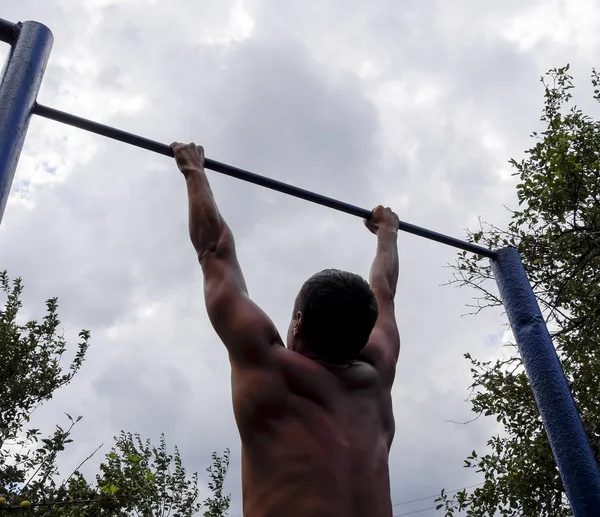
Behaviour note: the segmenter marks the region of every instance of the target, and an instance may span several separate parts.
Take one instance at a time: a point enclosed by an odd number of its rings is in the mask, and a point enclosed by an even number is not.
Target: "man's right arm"
[[[399,274],[399,264],[397,242],[399,219],[390,209],[379,206],[373,212],[371,219],[365,222],[370,231],[377,235],[377,248],[376,255],[371,268],[369,282],[378,303],[378,317],[368,343],[363,352],[363,357],[378,370],[385,383],[391,387],[393,383],[400,349],[400,339],[395,314],[395,306],[394,302]]]
[[[253,367],[271,365],[273,347],[283,345],[277,329],[270,318],[250,299],[242,271],[236,255],[235,244],[231,230],[222,217],[214,199],[204,169],[204,153],[202,148],[193,144],[185,145],[176,143],[172,145],[177,164],[185,178],[188,193],[190,237],[198,256],[204,275],[204,293],[208,315],[215,330],[229,351],[230,360],[239,366],[248,366]]]

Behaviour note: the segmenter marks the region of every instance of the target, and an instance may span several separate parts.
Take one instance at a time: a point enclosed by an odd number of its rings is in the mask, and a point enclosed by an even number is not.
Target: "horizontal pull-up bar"
[[[205,158],[205,167],[211,170],[315,203],[366,219],[370,219],[371,211],[291,185],[213,160]],[[173,157],[173,151],[168,145],[133,134],[36,103],[33,109],[34,114],[66,124],[167,156]],[[405,222],[400,221],[399,230],[406,232],[474,253],[491,258],[495,258],[496,252],[492,250]]]
[[[12,45],[15,41],[20,31],[20,25],[16,24],[0,18],[0,41],[7,43]]]

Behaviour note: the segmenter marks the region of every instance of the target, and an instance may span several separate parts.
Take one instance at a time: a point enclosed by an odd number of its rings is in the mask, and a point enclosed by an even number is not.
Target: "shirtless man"
[[[399,269],[397,247],[398,218],[390,209],[378,206],[365,224],[377,237],[377,252],[370,273],[370,285],[358,275],[335,270],[321,271],[305,282],[295,302],[286,346],[270,318],[250,299],[236,254],[233,235],[219,212],[204,172],[204,154],[201,146],[173,143],[172,147],[178,167],[185,177],[189,201],[189,230],[204,276],[204,293],[209,320],[229,352],[234,413],[242,443],[243,512],[246,517],[392,517],[388,457],[395,430],[391,399],[391,392],[400,346],[399,335],[394,313],[394,301]]]

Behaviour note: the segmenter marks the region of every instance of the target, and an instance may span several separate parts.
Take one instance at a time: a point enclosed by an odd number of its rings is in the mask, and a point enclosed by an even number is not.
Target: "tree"
[[[16,278],[12,285],[5,271],[0,274],[0,287],[6,296],[6,301],[0,313],[0,364],[2,368],[0,383],[0,483],[4,497],[9,501],[22,499],[19,494],[28,493],[29,497],[45,499],[56,488],[53,484],[56,473],[56,456],[71,441],[69,435],[73,424],[65,431],[58,425],[53,434],[45,438],[41,437],[40,429],[31,428],[23,431],[23,426],[29,422],[31,414],[43,403],[50,399],[57,389],[68,384],[81,367],[89,344],[89,331],[83,330],[79,333],[80,341],[74,358],[68,368],[68,373],[64,373],[60,363],[67,346],[64,337],[57,333],[60,323],[57,313],[58,306],[56,298],[46,301],[47,312],[41,323],[34,320],[21,324],[17,322],[22,303],[20,298],[23,288],[21,280]]]
[[[82,366],[89,345],[90,333],[86,330],[80,331],[77,349],[66,373],[61,361],[67,349],[66,339],[59,332],[58,303],[55,297],[46,302],[47,313],[41,322],[35,320],[19,323],[20,298],[23,288],[21,279],[10,281],[6,272],[0,272],[0,286],[6,300],[0,312],[0,362],[2,369],[0,382],[0,516],[16,509],[26,509],[45,517],[130,517],[165,517],[172,514],[179,517],[191,517],[204,509],[205,517],[226,517],[230,504],[230,496],[223,495],[223,486],[229,463],[229,449],[222,457],[213,452],[212,464],[208,469],[212,496],[200,503],[197,473],[188,476],[176,446],[171,454],[162,435],[158,447],[136,434],[121,432],[100,468],[94,483],[89,483],[79,470],[100,448],[91,453],[74,472],[61,481],[57,466],[57,457],[71,441],[72,430],[82,417],[66,416],[69,425],[64,428],[58,425],[49,436],[43,438],[40,429],[26,428],[35,409],[52,398],[55,391],[69,383]]]
[[[518,206],[513,212],[507,230],[482,222],[478,231],[469,231],[469,240],[491,248],[511,246],[518,249],[547,323],[596,457],[600,459],[600,308],[600,122],[583,113],[572,101],[573,80],[567,66],[549,71],[543,78],[545,104],[541,120],[546,128],[531,135],[535,142],[522,161],[510,160],[520,181],[517,186]],[[482,516],[505,515],[562,517],[572,515],[558,471],[519,355],[514,344],[509,343],[505,359],[494,361],[481,361],[466,354],[473,375],[471,406],[476,415],[493,416],[503,426],[503,432],[489,439],[485,453],[479,456],[475,450],[465,461],[465,466],[483,474],[485,479],[483,485],[471,491],[463,490],[451,497],[442,491],[438,507],[448,516],[459,510],[467,510],[467,515]],[[488,286],[492,276],[489,264],[483,257],[461,253],[453,269],[452,283],[473,288],[477,293],[472,309],[475,314],[487,308],[500,305],[500,300]],[[591,75],[594,101],[600,102],[600,77],[594,69]]]

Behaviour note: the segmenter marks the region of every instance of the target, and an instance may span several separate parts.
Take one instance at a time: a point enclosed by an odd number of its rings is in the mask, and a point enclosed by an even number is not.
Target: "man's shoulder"
[[[239,385],[245,385],[251,391],[260,390],[261,386],[271,390],[274,385],[278,385],[278,398],[286,393],[320,398],[332,396],[341,388],[343,392],[373,388],[380,383],[380,377],[376,368],[369,362],[363,358],[359,358],[347,364],[333,364],[311,358],[293,351],[282,345],[274,345],[270,351],[271,359],[260,367],[253,367],[249,369],[233,367],[233,375],[235,380],[240,381]]]
[[[278,351],[278,361],[281,366],[283,375],[296,385],[310,383],[311,389],[326,390],[330,393],[335,392],[335,387],[341,387],[344,391],[374,387],[379,381],[379,374],[374,366],[361,358],[345,364],[334,364],[310,358],[292,351],[284,347],[282,350]]]

